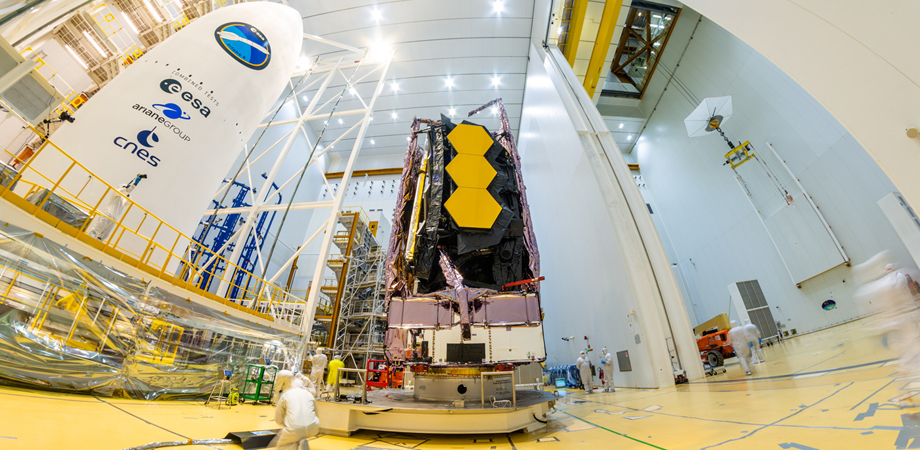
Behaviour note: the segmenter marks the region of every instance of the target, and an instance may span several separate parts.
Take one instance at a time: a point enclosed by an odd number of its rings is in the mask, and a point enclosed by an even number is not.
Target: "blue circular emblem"
[[[219,26],[215,31],[215,37],[221,47],[232,57],[245,66],[255,70],[263,70],[271,60],[271,50],[269,42],[262,32],[252,25],[240,22],[232,22]]]
[[[829,311],[835,309],[836,307],[836,302],[833,300],[827,300],[822,303],[822,308]]]

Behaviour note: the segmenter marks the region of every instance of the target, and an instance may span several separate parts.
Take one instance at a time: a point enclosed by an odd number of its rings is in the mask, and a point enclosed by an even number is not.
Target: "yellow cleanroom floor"
[[[320,435],[309,443],[312,450],[379,449],[490,449],[503,450],[608,449],[895,449],[920,448],[920,410],[897,400],[920,390],[920,378],[900,373],[893,355],[867,319],[788,340],[765,349],[766,363],[755,365],[753,377],[744,376],[736,359],[726,361],[727,372],[707,379],[660,390],[619,389],[616,393],[585,395],[584,391],[565,390],[545,430],[533,433],[450,436],[360,432],[347,438]],[[223,438],[228,431],[274,429],[272,406],[246,404],[219,410],[192,402],[150,402],[53,393],[0,387],[0,449],[73,449],[116,450],[158,441]],[[233,445],[173,447],[178,448],[241,448]]]

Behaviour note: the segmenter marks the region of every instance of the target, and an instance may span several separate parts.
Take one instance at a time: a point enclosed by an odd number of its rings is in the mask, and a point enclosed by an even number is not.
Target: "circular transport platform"
[[[447,401],[420,401],[415,399],[411,390],[386,389],[367,392],[368,405],[349,402],[316,401],[316,406],[322,432],[333,435],[347,436],[361,429],[368,430],[413,433],[456,434],[508,433],[519,430],[532,431],[545,427],[547,412],[552,408],[558,398],[553,393],[540,390],[515,390],[516,406],[493,406],[488,398],[484,404],[479,400],[464,402],[463,407]]]

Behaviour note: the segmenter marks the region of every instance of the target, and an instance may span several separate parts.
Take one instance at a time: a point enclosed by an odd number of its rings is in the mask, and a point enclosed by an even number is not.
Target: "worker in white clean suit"
[[[750,364],[751,366],[751,347],[743,327],[739,326],[738,322],[734,320],[730,322],[731,328],[727,334],[729,344],[733,347],[743,369],[747,375],[751,375]]]
[[[581,351],[579,357],[576,362],[576,367],[579,371],[581,379],[585,389],[586,394],[590,394],[593,393],[592,377],[591,373],[589,360],[585,351]]]
[[[312,363],[311,367],[310,380],[317,389],[322,389],[323,375],[328,361],[326,356],[323,352],[324,349],[318,347],[316,354],[312,354],[309,356]]]
[[[752,342],[752,359],[754,364],[765,362],[763,355],[761,340],[762,336],[758,328],[749,320],[745,320],[742,328],[745,332],[749,342]]]
[[[602,358],[601,362],[604,375],[604,392],[615,392],[614,384],[613,380],[614,368],[613,356],[608,351],[605,346],[602,350]]]
[[[305,389],[309,392],[315,397],[317,394],[316,387],[312,382],[309,377],[300,372],[296,372],[294,375],[294,380],[299,380],[303,384]]]
[[[289,389],[294,379],[294,373],[289,370],[279,370],[276,375],[273,387],[272,403],[277,404],[283,392]]]
[[[111,193],[107,204],[102,211],[103,214],[97,214],[88,228],[86,232],[89,236],[96,238],[102,241],[106,241],[114,230],[117,222],[125,211],[129,203],[128,199],[135,186],[132,182],[120,187],[116,193]]]
[[[316,415],[316,406],[315,397],[305,389],[301,380],[295,378],[290,388],[283,393],[276,407],[275,422],[284,427],[272,441],[269,447],[290,450],[308,450],[309,446],[306,440],[318,434],[319,430],[319,420]]]

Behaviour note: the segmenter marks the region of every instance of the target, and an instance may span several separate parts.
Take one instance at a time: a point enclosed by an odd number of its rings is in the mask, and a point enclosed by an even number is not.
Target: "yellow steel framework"
[[[620,10],[622,9],[623,0],[606,0],[600,24],[592,50],[584,82],[584,87],[589,96],[593,97],[598,84],[602,82],[607,76],[602,77],[602,73],[604,69],[604,63],[612,40]]]
[[[589,0],[573,0],[571,15],[568,21],[567,39],[563,53],[570,66],[574,67],[578,46],[582,32],[586,15]]]

